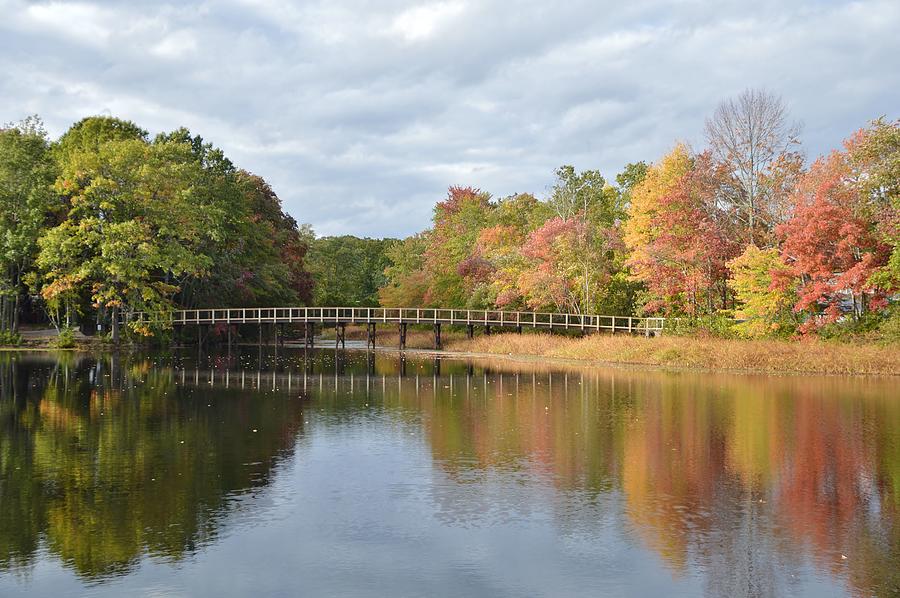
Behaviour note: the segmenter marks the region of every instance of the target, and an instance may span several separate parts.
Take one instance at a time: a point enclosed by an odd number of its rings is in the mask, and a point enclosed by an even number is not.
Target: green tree
[[[85,153],[89,154],[98,152],[102,144],[111,141],[138,140],[146,141],[148,133],[133,122],[113,117],[99,116],[85,117],[71,126],[52,147],[57,162],[63,164],[72,161],[75,155]]]
[[[186,147],[195,160],[198,174],[193,201],[205,232],[193,250],[213,259],[215,267],[210,268],[199,277],[191,276],[179,281],[180,290],[175,299],[183,307],[270,306],[284,306],[310,302],[312,282],[304,261],[310,237],[282,207],[281,201],[268,183],[261,177],[236,168],[220,149],[183,127],[172,132],[157,135],[154,143],[178,143]]]
[[[397,241],[390,239],[380,239],[362,238],[346,235],[337,237],[324,237],[316,239],[311,243],[307,261],[314,283],[314,304],[326,306],[378,306],[378,290],[387,283],[385,272],[389,262],[385,251]]]
[[[378,291],[380,305],[387,307],[423,306],[430,282],[428,275],[425,269],[425,254],[429,243],[430,231],[425,231],[411,236],[398,242],[391,244],[386,248],[385,255],[388,264],[384,271],[386,282]]]
[[[558,217],[564,220],[579,219],[597,224],[610,225],[617,219],[624,215],[623,206],[619,202],[619,196],[606,181],[599,171],[587,170],[579,173],[571,165],[564,165],[557,169],[556,174],[557,179],[552,189],[548,203]]]
[[[617,189],[620,196],[620,204],[625,210],[630,202],[631,190],[637,185],[643,181],[646,176],[649,167],[646,162],[640,161],[639,162],[626,164],[621,173],[616,176]]]
[[[860,129],[845,142],[851,172],[850,177],[859,195],[855,211],[866,220],[874,221],[877,233],[883,242],[891,246],[891,254],[887,263],[874,275],[872,283],[886,289],[895,291],[900,288],[900,120],[892,121],[881,118],[870,123],[869,127]]]
[[[623,259],[617,259],[621,253],[616,251],[621,248],[619,223],[626,214],[626,195],[607,183],[599,171],[589,170],[579,173],[571,166],[563,166],[556,170],[557,180],[548,202],[563,221],[577,222],[570,232],[561,236],[555,242],[557,259],[563,260],[556,265],[567,273],[566,278],[573,287],[569,308],[581,313],[603,312],[613,311],[605,303],[613,281],[619,286],[621,281],[612,276],[621,265]],[[640,166],[633,166],[621,176],[627,184],[641,175]]]
[[[37,251],[37,240],[47,222],[48,216],[54,204],[55,197],[50,188],[55,176],[55,165],[50,154],[48,140],[40,120],[36,117],[29,117],[22,122],[0,129],[0,331],[18,330],[22,299],[26,292],[25,278],[32,268]]]
[[[163,312],[172,307],[172,297],[178,289],[177,280],[184,276],[198,276],[210,266],[209,258],[192,250],[205,232],[192,201],[198,176],[196,163],[183,144],[173,143],[148,144],[143,139],[104,142],[94,151],[73,151],[65,153],[54,189],[67,198],[69,210],[64,223],[47,231],[39,241],[40,251],[37,262],[41,270],[41,294],[50,305],[73,292],[89,293],[93,305],[110,312],[114,338],[118,338],[119,313],[136,311]],[[134,332],[150,334],[150,329],[134,324]]]

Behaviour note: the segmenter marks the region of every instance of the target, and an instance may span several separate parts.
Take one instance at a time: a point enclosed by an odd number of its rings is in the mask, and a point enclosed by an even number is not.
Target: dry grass
[[[521,334],[500,333],[468,340],[463,332],[444,330],[442,336],[444,349],[453,352],[529,356],[599,363],[609,363],[683,369],[747,371],[771,373],[798,373],[876,375],[900,375],[900,347],[861,342],[855,343],[841,343],[810,339],[799,341],[761,340],[737,340],[712,338],[664,336],[658,338],[618,335],[594,335],[578,338],[543,333]],[[431,329],[409,328],[407,335],[407,349],[433,349],[435,344]],[[396,326],[379,326],[376,335],[377,345],[384,347],[397,347],[399,342]],[[366,338],[366,328],[353,326],[346,329],[347,339],[362,340]],[[333,338],[333,331],[326,329],[322,336]]]
[[[844,344],[811,339],[801,341],[749,340],[665,336],[658,338],[598,335],[577,339],[545,334],[497,334],[478,337],[471,341],[461,338],[444,341],[450,351],[508,355],[524,355],[598,362],[692,369],[752,371],[772,373],[804,373],[872,375],[900,375],[900,347],[871,344]]]

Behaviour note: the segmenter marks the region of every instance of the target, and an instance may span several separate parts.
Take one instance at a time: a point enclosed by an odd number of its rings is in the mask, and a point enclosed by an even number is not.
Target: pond
[[[897,379],[776,377],[579,368],[509,361],[478,361],[385,353],[253,349],[230,355],[82,355],[0,354],[0,595],[7,596],[674,596],[885,596],[900,593],[900,393]]]

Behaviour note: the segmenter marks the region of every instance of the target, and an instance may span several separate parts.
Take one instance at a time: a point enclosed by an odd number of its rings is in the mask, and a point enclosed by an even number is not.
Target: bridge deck
[[[136,313],[127,317],[128,321],[162,322],[174,325],[259,324],[297,324],[310,323],[333,324],[374,324],[383,323],[406,324],[441,324],[465,326],[471,325],[521,328],[622,332],[646,334],[662,332],[666,318],[648,317],[609,316],[586,314],[522,312],[492,310],[409,308],[329,307],[278,307],[274,308],[244,308],[177,310],[163,317],[154,317],[150,314]]]

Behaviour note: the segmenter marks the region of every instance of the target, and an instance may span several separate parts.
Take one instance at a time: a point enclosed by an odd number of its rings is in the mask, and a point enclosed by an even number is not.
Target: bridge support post
[[[399,323],[399,340],[400,350],[404,350],[406,347],[407,325],[406,323]]]
[[[441,323],[434,323],[434,339],[435,349],[442,350],[441,333]]]
[[[373,349],[375,348],[376,332],[376,323],[367,323],[367,348],[371,347]]]
[[[491,334],[491,327],[488,323],[486,326],[485,324],[485,335],[488,336]]]
[[[466,324],[466,333],[467,339],[471,340],[472,339],[474,338],[474,325],[470,324]]]
[[[518,334],[522,334],[522,327],[521,325],[517,325],[516,328],[516,333]]]
[[[336,350],[339,344],[341,348],[345,348],[345,333],[346,323],[337,323],[335,328],[336,332]]]
[[[312,347],[314,343],[315,324],[307,321],[304,325],[304,341],[305,347]]]

